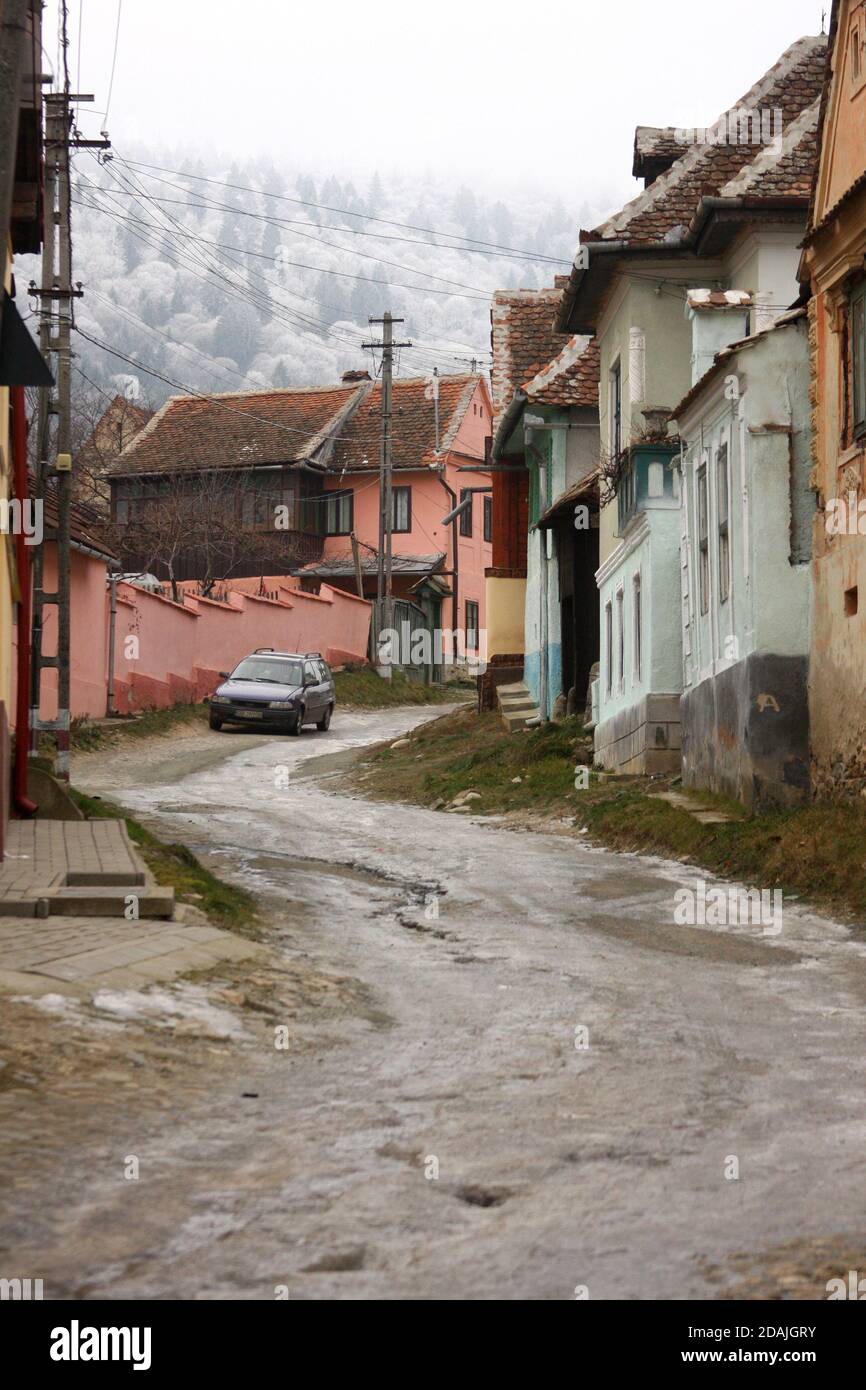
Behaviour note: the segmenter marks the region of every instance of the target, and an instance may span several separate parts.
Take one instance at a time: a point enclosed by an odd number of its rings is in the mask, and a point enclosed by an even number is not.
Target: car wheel
[[[324,732],[328,730],[330,725],[333,707],[328,705],[321,719],[317,723],[317,729]]]
[[[209,726],[211,730],[218,731],[222,729],[222,720],[210,713],[209,720]]]
[[[300,736],[303,722],[303,711],[300,711],[297,716],[294,722],[288,729],[289,734],[293,736]]]

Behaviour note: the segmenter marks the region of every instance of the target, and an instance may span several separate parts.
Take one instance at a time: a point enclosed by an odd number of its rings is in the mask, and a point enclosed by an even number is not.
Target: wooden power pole
[[[380,487],[379,543],[377,558],[377,597],[376,620],[377,633],[393,627],[392,541],[393,519],[392,448],[392,409],[393,353],[395,348],[412,347],[412,342],[394,343],[393,338],[393,325],[404,321],[392,317],[391,312],[386,310],[382,319],[369,319],[370,324],[382,324],[382,343],[365,343],[363,348],[382,348],[381,443],[379,478]]]
[[[33,568],[33,608],[30,718],[32,754],[38,753],[40,733],[50,730],[55,734],[57,749],[55,772],[68,780],[69,771],[69,634],[69,598],[70,592],[69,520],[71,449],[70,350],[71,306],[71,251],[69,229],[69,105],[67,92],[46,94],[45,171],[45,216],[41,284],[30,288],[41,300],[39,336],[42,356],[55,356],[55,387],[40,390],[37,435],[37,457],[34,496],[44,503],[50,480],[54,480],[57,517],[56,536],[57,570],[54,592],[44,589],[44,547],[36,547]],[[55,720],[40,720],[41,674],[45,668],[57,669],[57,712]],[[57,609],[57,652],[49,657],[42,651],[46,607]]]
[[[55,773],[65,780],[69,780],[71,591],[70,582],[70,515],[72,500],[71,342],[74,301],[83,291],[72,283],[70,148],[78,144],[109,146],[108,139],[83,142],[72,134],[72,101],[93,101],[92,95],[70,93],[68,74],[62,91],[46,95],[44,202],[45,209],[41,285],[29,289],[40,298],[40,348],[45,359],[54,354],[56,386],[40,390],[37,430],[37,453],[34,498],[44,501],[52,481],[57,514],[56,535],[57,570],[55,590],[47,593],[44,587],[44,547],[35,547],[33,567],[33,602],[30,707],[30,750],[38,754],[40,733],[50,730],[55,735],[57,750]],[[42,670],[57,669],[57,713],[54,720],[40,719]],[[43,654],[44,610],[51,605],[57,610],[57,648],[55,656]],[[66,51],[66,4],[62,6],[64,55]]]

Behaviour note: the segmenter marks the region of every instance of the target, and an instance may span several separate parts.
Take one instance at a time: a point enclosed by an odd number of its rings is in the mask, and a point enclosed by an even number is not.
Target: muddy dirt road
[[[689,868],[589,848],[575,837],[514,832],[479,818],[365,801],[340,790],[339,764],[366,744],[403,734],[441,709],[340,714],[327,737],[308,730],[301,739],[207,733],[80,760],[76,779],[86,791],[111,795],[263,896],[273,916],[279,957],[353,983],[345,1007],[291,1024],[288,1047],[275,1046],[279,1019],[185,1089],[183,1069],[160,1079],[159,1099],[147,1099],[148,1075],[142,1076],[140,1108],[106,1106],[98,1135],[69,1133],[66,1152],[18,1194],[3,1240],[5,1263],[41,1275],[54,1297],[270,1299],[284,1285],[292,1299],[572,1299],[585,1288],[592,1299],[716,1298],[733,1289],[767,1297],[815,1296],[825,1263],[837,1250],[850,1259],[864,1246],[866,949],[843,927],[786,902],[783,931],[769,938],[757,927],[687,927],[674,922],[674,892],[696,880]],[[141,1159],[138,1181],[123,1181],[119,1167],[129,1153]]]

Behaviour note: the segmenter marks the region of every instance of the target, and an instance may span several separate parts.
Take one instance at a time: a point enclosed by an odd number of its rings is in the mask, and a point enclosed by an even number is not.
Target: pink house
[[[376,598],[379,533],[379,470],[382,422],[382,389],[365,371],[351,371],[337,384],[272,391],[171,398],[127,446],[109,470],[113,513],[124,569],[153,571],[160,580],[205,581],[201,591],[210,597],[214,581],[258,580],[258,593],[265,593],[265,576],[293,577],[306,595],[322,588],[367,599]],[[411,616],[413,630],[459,634],[458,659],[478,653],[484,659],[485,569],[491,565],[492,497],[484,456],[493,418],[487,381],[481,374],[399,379],[393,385],[391,430],[393,475],[392,555],[393,589],[400,617]],[[452,665],[448,654],[435,666]]]
[[[473,636],[486,628],[484,571],[491,564],[492,514],[489,472],[485,472],[485,442],[491,433],[492,408],[487,382],[479,373],[394,381],[392,400],[393,524],[392,536],[394,597],[422,602],[436,626],[466,634],[467,648],[474,651]],[[323,555],[299,571],[303,586],[310,589],[322,581],[357,594],[357,572],[351,536],[358,538],[364,596],[376,598],[379,519],[379,469],[381,426],[381,384],[372,384],[339,433],[324,482],[326,494]],[[452,523],[443,521],[467,497],[470,503]]]

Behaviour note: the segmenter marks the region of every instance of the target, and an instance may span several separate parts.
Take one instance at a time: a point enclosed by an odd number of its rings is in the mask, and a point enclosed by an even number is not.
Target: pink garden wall
[[[120,712],[203,699],[220,680],[219,672],[232,669],[243,656],[261,646],[291,651],[318,651],[333,665],[366,660],[371,604],[323,584],[319,595],[304,594],[278,578],[265,580],[265,588],[280,595],[275,599],[230,589],[227,603],[186,595],[182,606],[129,584],[119,584],[115,645],[115,705]]]
[[[121,713],[203,699],[219,681],[219,671],[231,669],[244,656],[259,646],[294,651],[319,651],[332,665],[366,661],[371,605],[366,601],[323,584],[319,596],[299,592],[292,580],[280,576],[264,579],[262,588],[275,597],[264,598],[241,590],[260,586],[260,580],[241,581],[230,589],[225,603],[185,594],[181,605],[127,583],[118,584],[115,636],[115,708]],[[72,555],[71,716],[99,717],[106,713],[109,625],[110,609],[104,562],[75,550]],[[50,670],[43,673],[42,717],[53,718],[57,712],[56,673]],[[42,651],[51,656],[56,650],[56,610],[48,608]],[[56,572],[53,544],[45,550],[45,587],[53,588]]]

